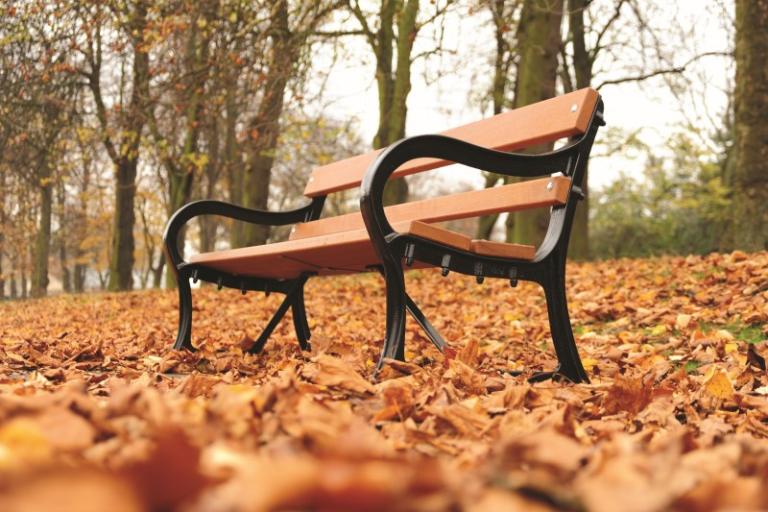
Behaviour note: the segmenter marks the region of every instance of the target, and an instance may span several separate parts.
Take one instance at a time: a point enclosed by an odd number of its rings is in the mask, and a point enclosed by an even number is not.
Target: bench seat
[[[264,245],[198,254],[190,258],[190,263],[237,275],[282,279],[292,279],[309,272],[325,275],[356,273],[367,270],[379,262],[368,233],[364,228],[318,236],[296,239]],[[392,225],[399,232],[466,251],[489,256],[497,256],[531,261],[535,253],[534,246],[473,240],[462,234],[420,221],[403,221]],[[411,268],[427,268],[427,264],[416,261]]]

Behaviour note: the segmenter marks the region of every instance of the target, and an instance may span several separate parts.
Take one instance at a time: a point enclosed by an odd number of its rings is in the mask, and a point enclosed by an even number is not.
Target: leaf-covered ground
[[[288,317],[283,321],[262,355],[243,354],[281,298],[204,288],[195,291],[194,343],[202,348],[195,354],[174,352],[168,347],[175,333],[177,301],[172,291],[61,297],[0,304],[0,510],[189,510],[220,511],[299,510],[556,510],[623,511],[768,509],[768,387],[764,343],[768,326],[768,254],[734,254],[704,257],[625,260],[569,265],[569,294],[573,323],[591,385],[552,382],[528,384],[524,372],[554,368],[543,297],[537,286],[524,283],[514,290],[501,280],[478,285],[470,278],[419,271],[407,275],[408,290],[454,347],[442,356],[411,322],[407,330],[407,363],[391,364],[375,382],[371,377],[383,334],[383,281],[374,275],[313,280],[308,286],[307,302],[313,334],[311,355],[299,352]]]

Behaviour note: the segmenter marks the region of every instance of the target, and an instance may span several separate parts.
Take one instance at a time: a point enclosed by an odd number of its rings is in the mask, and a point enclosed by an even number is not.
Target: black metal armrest
[[[370,236],[375,245],[383,244],[387,237],[395,233],[384,212],[383,201],[384,186],[394,171],[408,160],[424,157],[437,158],[504,175],[522,177],[537,177],[559,172],[567,173],[578,153],[580,139],[557,150],[541,154],[508,153],[494,150],[479,146],[457,139],[440,135],[422,135],[402,139],[384,150],[370,166],[362,182],[360,203],[362,216]]]
[[[186,223],[193,218],[203,215],[216,215],[254,224],[277,226],[297,223],[312,220],[318,217],[323,205],[324,197],[313,199],[311,203],[303,207],[293,210],[281,212],[274,212],[251,209],[217,200],[202,200],[189,203],[177,210],[169,220],[163,237],[166,254],[175,270],[183,260],[178,248],[179,244],[179,234]]]

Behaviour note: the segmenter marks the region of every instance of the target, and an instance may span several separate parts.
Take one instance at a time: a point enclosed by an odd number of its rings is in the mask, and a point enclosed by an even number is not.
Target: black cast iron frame
[[[480,284],[486,278],[505,278],[515,287],[520,279],[535,282],[545,291],[551,334],[559,364],[555,371],[539,374],[535,379],[560,375],[574,382],[589,382],[580,359],[571,328],[565,290],[565,264],[570,233],[578,200],[583,198],[582,184],[590,151],[598,128],[603,125],[603,102],[599,100],[585,134],[571,139],[563,148],[537,155],[495,151],[445,136],[427,135],[403,139],[383,151],[368,170],[362,183],[360,205],[365,224],[381,264],[373,267],[382,273],[386,282],[386,326],[384,344],[377,369],[389,358],[404,360],[405,312],[409,312],[440,351],[446,343],[406,292],[403,265],[409,266],[416,260],[440,267],[444,276],[451,271],[476,277]],[[424,239],[396,232],[387,220],[382,200],[384,187],[393,172],[406,161],[423,157],[437,158],[504,175],[529,178],[561,173],[572,180],[566,203],[552,208],[548,230],[532,261],[483,256]],[[170,219],[164,235],[165,248],[170,268],[176,272],[179,296],[179,328],[174,348],[194,350],[191,340],[192,302],[190,280],[201,280],[234,289],[282,293],[286,296],[250,351],[255,354],[261,351],[276,326],[288,310],[292,308],[294,328],[302,350],[310,350],[310,333],[304,301],[304,285],[313,273],[306,273],[294,279],[275,279],[231,274],[198,264],[185,263],[179,248],[179,240],[188,221],[200,215],[217,215],[240,221],[271,226],[289,225],[319,219],[326,197],[321,195],[302,208],[284,212],[254,210],[218,201],[206,200],[189,203],[177,211]]]

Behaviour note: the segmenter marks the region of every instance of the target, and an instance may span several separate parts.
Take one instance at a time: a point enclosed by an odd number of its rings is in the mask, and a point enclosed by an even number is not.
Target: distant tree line
[[[183,204],[197,198],[218,198],[253,208],[287,208],[300,202],[303,183],[311,166],[390,144],[407,135],[408,100],[417,63],[440,67],[439,55],[451,51],[490,78],[479,83],[475,107],[489,115],[583,87],[602,87],[663,77],[676,92],[685,87],[687,68],[698,59],[713,56],[689,51],[681,60],[679,45],[670,43],[652,3],[629,0],[311,0],[163,0],[7,0],[0,15],[0,297],[45,296],[52,275],[56,275],[65,291],[81,292],[89,287],[118,290],[175,284],[165,266],[160,237],[166,219]],[[717,134],[682,132],[669,146],[674,154],[663,158],[627,133],[612,132],[619,146],[634,147],[644,164],[645,175],[620,180],[579,209],[570,250],[576,258],[669,252],[705,252],[732,248],[765,249],[767,241],[766,67],[760,63],[768,44],[768,15],[762,3],[735,0],[735,76],[732,103]],[[345,41],[360,40],[369,53],[373,76],[360,76],[361,83],[374,83],[378,93],[378,128],[370,145],[360,141],[353,125],[325,114],[323,83],[333,69],[321,69],[313,62],[319,53],[343,59]],[[284,230],[238,224],[205,217],[190,227],[194,250],[259,244],[287,236]],[[482,62],[444,38],[446,24],[467,16],[484,22]],[[506,239],[534,243],[543,236],[544,216],[537,212],[507,216]],[[396,180],[387,191],[388,203],[405,202],[411,193],[406,180]],[[475,229],[480,237],[492,237],[498,217],[481,218]],[[340,213],[350,207],[349,195],[337,194],[327,206]],[[487,175],[486,186],[498,185],[500,177]],[[714,145],[697,145],[696,137],[707,137]],[[716,53],[730,60],[730,47]],[[619,243],[634,236],[639,243]]]

